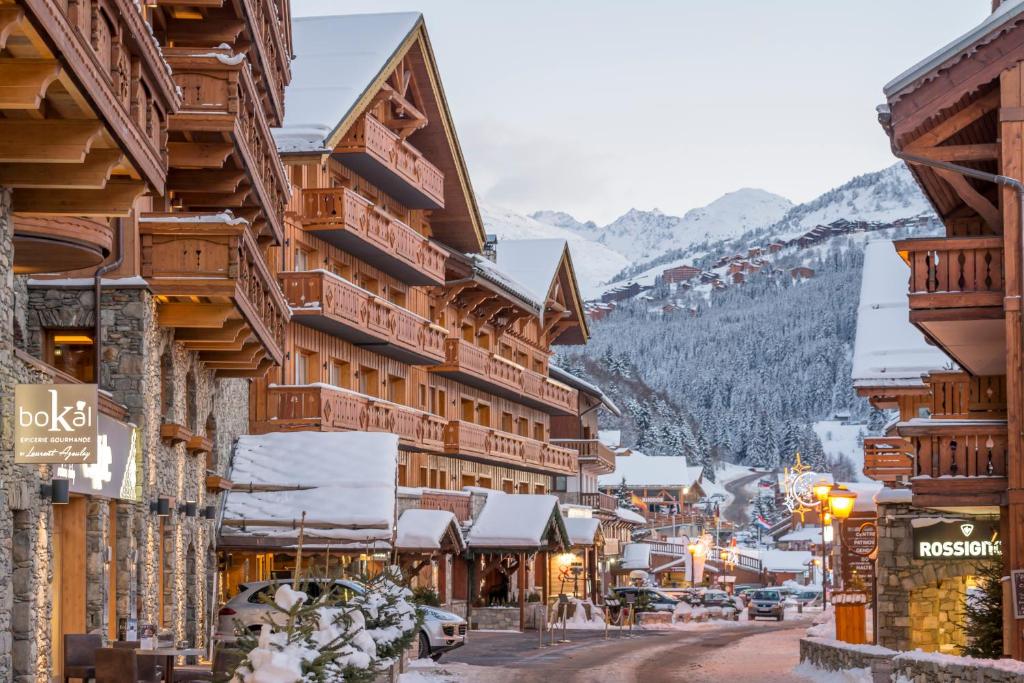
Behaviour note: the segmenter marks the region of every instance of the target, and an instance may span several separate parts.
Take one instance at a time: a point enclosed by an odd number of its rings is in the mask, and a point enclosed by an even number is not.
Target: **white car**
[[[272,581],[252,582],[240,585],[238,594],[231,598],[219,611],[214,639],[222,644],[236,641],[236,629],[260,630],[270,612],[265,601],[271,598],[281,584],[292,585],[290,580]],[[431,606],[416,606],[423,617],[418,638],[418,657],[438,660],[444,653],[462,646],[466,641],[467,622],[456,614]],[[335,579],[331,581],[338,598],[345,601],[366,592],[366,587],[357,581]],[[324,582],[313,581],[302,586],[311,601],[320,597]]]

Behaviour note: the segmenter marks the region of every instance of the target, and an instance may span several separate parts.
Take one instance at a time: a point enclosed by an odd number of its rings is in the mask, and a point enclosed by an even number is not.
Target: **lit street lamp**
[[[825,480],[819,480],[812,488],[813,493],[819,504],[819,522],[821,526],[822,550],[822,589],[823,607],[827,605],[827,560],[826,545],[828,540],[826,536],[826,522],[831,527],[831,522],[833,518],[841,520],[847,519],[852,512],[857,496],[855,492],[850,491],[843,485],[833,485]]]
[[[698,548],[696,544],[691,542],[687,545],[687,550],[690,555],[691,559],[691,588],[695,588],[695,557]]]

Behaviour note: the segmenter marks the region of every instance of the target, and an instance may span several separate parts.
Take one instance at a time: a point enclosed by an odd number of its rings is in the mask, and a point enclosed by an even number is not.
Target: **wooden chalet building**
[[[684,282],[695,278],[700,275],[701,269],[688,265],[682,265],[667,269],[662,272],[662,279],[665,284],[674,284]]]
[[[1024,567],[1024,455],[1020,436],[1024,409],[1020,297],[1022,290],[1020,186],[1024,157],[1021,139],[1024,62],[1024,5],[996,2],[989,18],[885,85],[886,103],[879,108],[879,118],[897,156],[905,160],[942,221],[941,236],[902,240],[894,246],[909,267],[909,283],[896,290],[909,294],[909,321],[959,366],[928,374],[925,393],[900,398],[902,420],[894,430],[910,443],[904,455],[874,475],[889,481],[880,498],[880,516],[922,516],[939,522],[913,528],[910,542],[898,541],[883,524],[879,527],[880,546],[878,568],[880,586],[893,554],[914,554],[909,566],[892,567],[891,572],[922,571],[935,576],[940,600],[961,594],[972,584],[972,564],[982,557],[1002,555],[1006,576]],[[916,625],[931,601],[921,601],[916,588],[892,596],[897,617],[905,617],[908,603],[911,632],[880,614],[878,643],[895,647],[950,651],[958,645],[955,633],[921,633]],[[1009,583],[1004,586],[1004,650],[1016,659],[1024,658],[1023,624],[1014,618]],[[975,534],[986,543],[968,544],[966,554],[936,557],[932,552],[937,541],[975,540]],[[903,587],[915,584],[910,575]]]
[[[141,622],[200,647],[207,645],[216,566],[214,529],[231,442],[247,430],[248,380],[284,360],[284,338],[289,310],[266,260],[270,246],[282,244],[289,187],[269,128],[281,124],[292,51],[289,0],[183,2],[175,0],[70,2],[7,0],[0,5],[0,263],[3,267],[0,393],[4,401],[4,433],[11,434],[14,384],[99,385],[99,437],[105,448],[93,465],[13,465],[10,439],[5,441],[0,467],[0,539],[0,573],[14,584],[0,614],[0,680],[62,680],[63,634],[94,632],[111,638]],[[52,494],[65,484],[71,492],[66,504]]]

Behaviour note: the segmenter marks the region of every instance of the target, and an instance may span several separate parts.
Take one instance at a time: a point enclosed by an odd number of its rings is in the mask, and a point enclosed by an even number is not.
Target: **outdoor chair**
[[[214,680],[214,674],[209,666],[199,665],[177,665],[174,670],[174,683],[199,683],[210,682]]]
[[[103,645],[102,636],[98,634],[65,634],[63,638],[63,674],[64,683],[68,683],[69,679],[77,679],[85,683],[96,680],[96,653]]]
[[[116,648],[101,648],[96,651],[96,683],[154,683],[155,679],[151,677],[148,681],[140,676],[135,650],[122,647]]]
[[[214,681],[220,682],[229,681],[232,677],[234,671],[244,658],[244,654],[239,649],[217,647],[214,654],[213,669]]]

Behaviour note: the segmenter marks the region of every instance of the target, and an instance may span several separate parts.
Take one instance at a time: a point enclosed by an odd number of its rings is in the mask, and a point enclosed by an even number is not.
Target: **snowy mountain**
[[[584,298],[591,298],[601,291],[601,285],[629,264],[629,259],[600,243],[586,238],[569,229],[541,222],[499,207],[481,205],[481,210],[486,232],[495,234],[498,238],[498,249],[501,250],[501,242],[520,239],[564,239],[568,241],[573,264]]]

